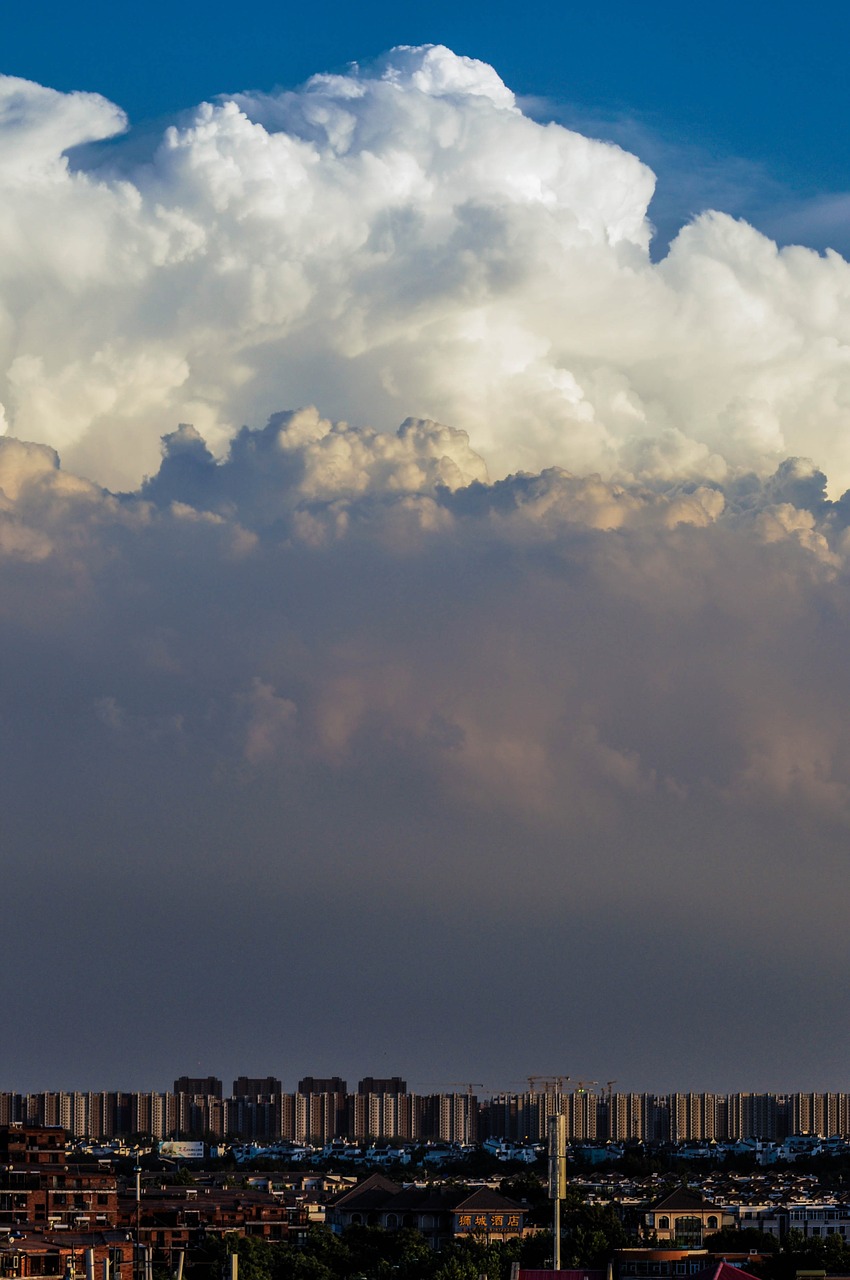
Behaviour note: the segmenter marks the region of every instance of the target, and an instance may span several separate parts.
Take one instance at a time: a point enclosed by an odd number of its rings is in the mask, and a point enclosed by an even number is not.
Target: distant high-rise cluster
[[[408,1092],[406,1081],[399,1077],[362,1079],[353,1093],[342,1077],[300,1079],[296,1092],[286,1093],[279,1078],[239,1076],[227,1098],[220,1078],[176,1078],[172,1092],[80,1092],[0,1093],[0,1125],[15,1123],[60,1126],[76,1137],[106,1138],[142,1134],[161,1139],[177,1135],[235,1139],[327,1142],[337,1139],[397,1138],[406,1141],[474,1142],[497,1136],[516,1141],[544,1141],[550,1116],[565,1115],[567,1139],[664,1142],[753,1139],[780,1141],[792,1133],[850,1136],[850,1093],[675,1093],[663,1095],[547,1087],[480,1098],[470,1091],[422,1095]]]

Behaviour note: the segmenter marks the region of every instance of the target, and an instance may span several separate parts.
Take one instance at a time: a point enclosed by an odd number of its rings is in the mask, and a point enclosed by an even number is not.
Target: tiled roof
[[[480,1188],[463,1200],[457,1207],[466,1211],[511,1211],[515,1212],[521,1210],[521,1206],[515,1202],[505,1197],[498,1192],[487,1188]]]
[[[380,1193],[379,1203],[383,1203],[388,1197],[400,1191],[399,1185],[378,1173],[369,1176],[365,1181],[350,1189],[345,1190],[340,1194],[330,1199],[329,1204],[336,1206],[343,1206],[350,1207],[354,1201],[358,1201],[358,1208],[361,1196],[372,1193]]]
[[[462,1186],[414,1186],[402,1187],[379,1174],[373,1174],[362,1183],[328,1202],[332,1207],[343,1209],[347,1212],[360,1212],[385,1209],[390,1209],[394,1212],[415,1212],[492,1211],[517,1212],[522,1207],[493,1190],[482,1188],[472,1191]]]
[[[691,1280],[757,1280],[752,1274],[731,1265],[724,1260],[719,1263],[713,1264],[692,1275]]]
[[[699,1194],[683,1189],[678,1189],[670,1194],[660,1202],[653,1206],[654,1212],[675,1212],[680,1211],[707,1212],[718,1208]]]

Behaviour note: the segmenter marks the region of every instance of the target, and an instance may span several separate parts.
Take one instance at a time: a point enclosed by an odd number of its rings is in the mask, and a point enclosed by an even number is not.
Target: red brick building
[[[0,1230],[30,1225],[41,1230],[62,1229],[87,1230],[100,1232],[115,1228],[118,1216],[117,1183],[114,1174],[67,1164],[65,1130],[58,1128],[39,1128],[19,1125],[0,1128]]]
[[[56,1233],[28,1230],[20,1235],[0,1236],[0,1275],[7,1277],[70,1277],[74,1280],[86,1280],[86,1250],[92,1250],[96,1280],[100,1280],[104,1273],[104,1263],[108,1263],[110,1280],[132,1280],[133,1242],[128,1240],[125,1232],[115,1231],[78,1233],[68,1232]]]

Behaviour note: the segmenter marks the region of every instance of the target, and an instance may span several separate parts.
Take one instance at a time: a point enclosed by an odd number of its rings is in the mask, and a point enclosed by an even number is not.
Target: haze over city
[[[91,0],[71,11],[45,0],[4,18],[0,119],[0,812],[6,945],[0,1089],[163,1089],[179,1070],[195,1075],[403,1075],[422,1092],[473,1079],[488,1090],[517,1088],[530,1072],[618,1082],[623,1091],[847,1089],[850,550],[850,269],[847,262],[846,17],[825,4],[774,6],[769,30],[758,6],[569,6],[555,19],[540,5],[258,7],[244,18],[219,5],[148,5],[138,21]]]

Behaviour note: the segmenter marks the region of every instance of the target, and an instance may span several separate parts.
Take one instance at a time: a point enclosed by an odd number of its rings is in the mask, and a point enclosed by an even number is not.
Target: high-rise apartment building
[[[306,1077],[299,1081],[297,1092],[302,1094],[319,1093],[347,1093],[347,1082],[339,1077],[324,1078]]]
[[[222,1081],[218,1078],[210,1076],[206,1077],[193,1077],[183,1076],[174,1081],[174,1094],[181,1093],[194,1096],[210,1096],[220,1098],[224,1095]]]
[[[719,1106],[720,1099],[716,1095],[709,1093],[676,1093],[669,1096],[669,1121],[671,1141],[697,1141],[717,1139],[722,1136],[725,1129],[725,1112]]]
[[[407,1082],[401,1078],[396,1076],[391,1078],[384,1078],[366,1077],[358,1082],[358,1094],[407,1094]]]
[[[345,1092],[329,1090],[304,1092],[300,1088],[295,1097],[295,1130],[294,1137],[296,1141],[307,1141],[323,1145],[337,1137],[347,1135],[347,1101]]]
[[[398,1139],[404,1141],[413,1141],[418,1139],[420,1131],[420,1100],[414,1095],[403,1092],[364,1093],[359,1091],[354,1095],[349,1095],[349,1131],[351,1136],[360,1142],[366,1139]]]
[[[562,1093],[560,1080],[521,1094],[504,1093],[480,1100],[469,1092],[420,1096],[409,1094],[402,1077],[363,1077],[355,1094],[347,1094],[345,1079],[305,1077],[296,1094],[283,1094],[278,1077],[241,1077],[235,1079],[233,1097],[223,1099],[218,1078],[180,1078],[174,1084],[190,1086],[175,1093],[70,1092],[0,1093],[0,1124],[24,1123],[33,1126],[62,1126],[72,1137],[100,1139],[141,1133],[159,1140],[179,1134],[241,1137],[249,1141],[302,1140],[324,1143],[335,1138],[473,1142],[490,1136],[525,1142],[545,1142],[550,1117],[563,1114],[569,1141],[687,1142],[751,1138],[779,1142],[793,1133],[850,1136],[850,1093],[753,1094],[674,1093],[667,1095],[617,1093],[580,1088]]]
[[[422,1139],[427,1140],[435,1140],[465,1144],[478,1141],[478,1101],[474,1095],[452,1093],[448,1094],[430,1095],[423,1099],[422,1122]]]
[[[240,1076],[233,1083],[232,1096],[236,1098],[243,1097],[262,1097],[279,1096],[282,1092],[282,1083],[280,1079],[271,1076],[260,1078]]]

